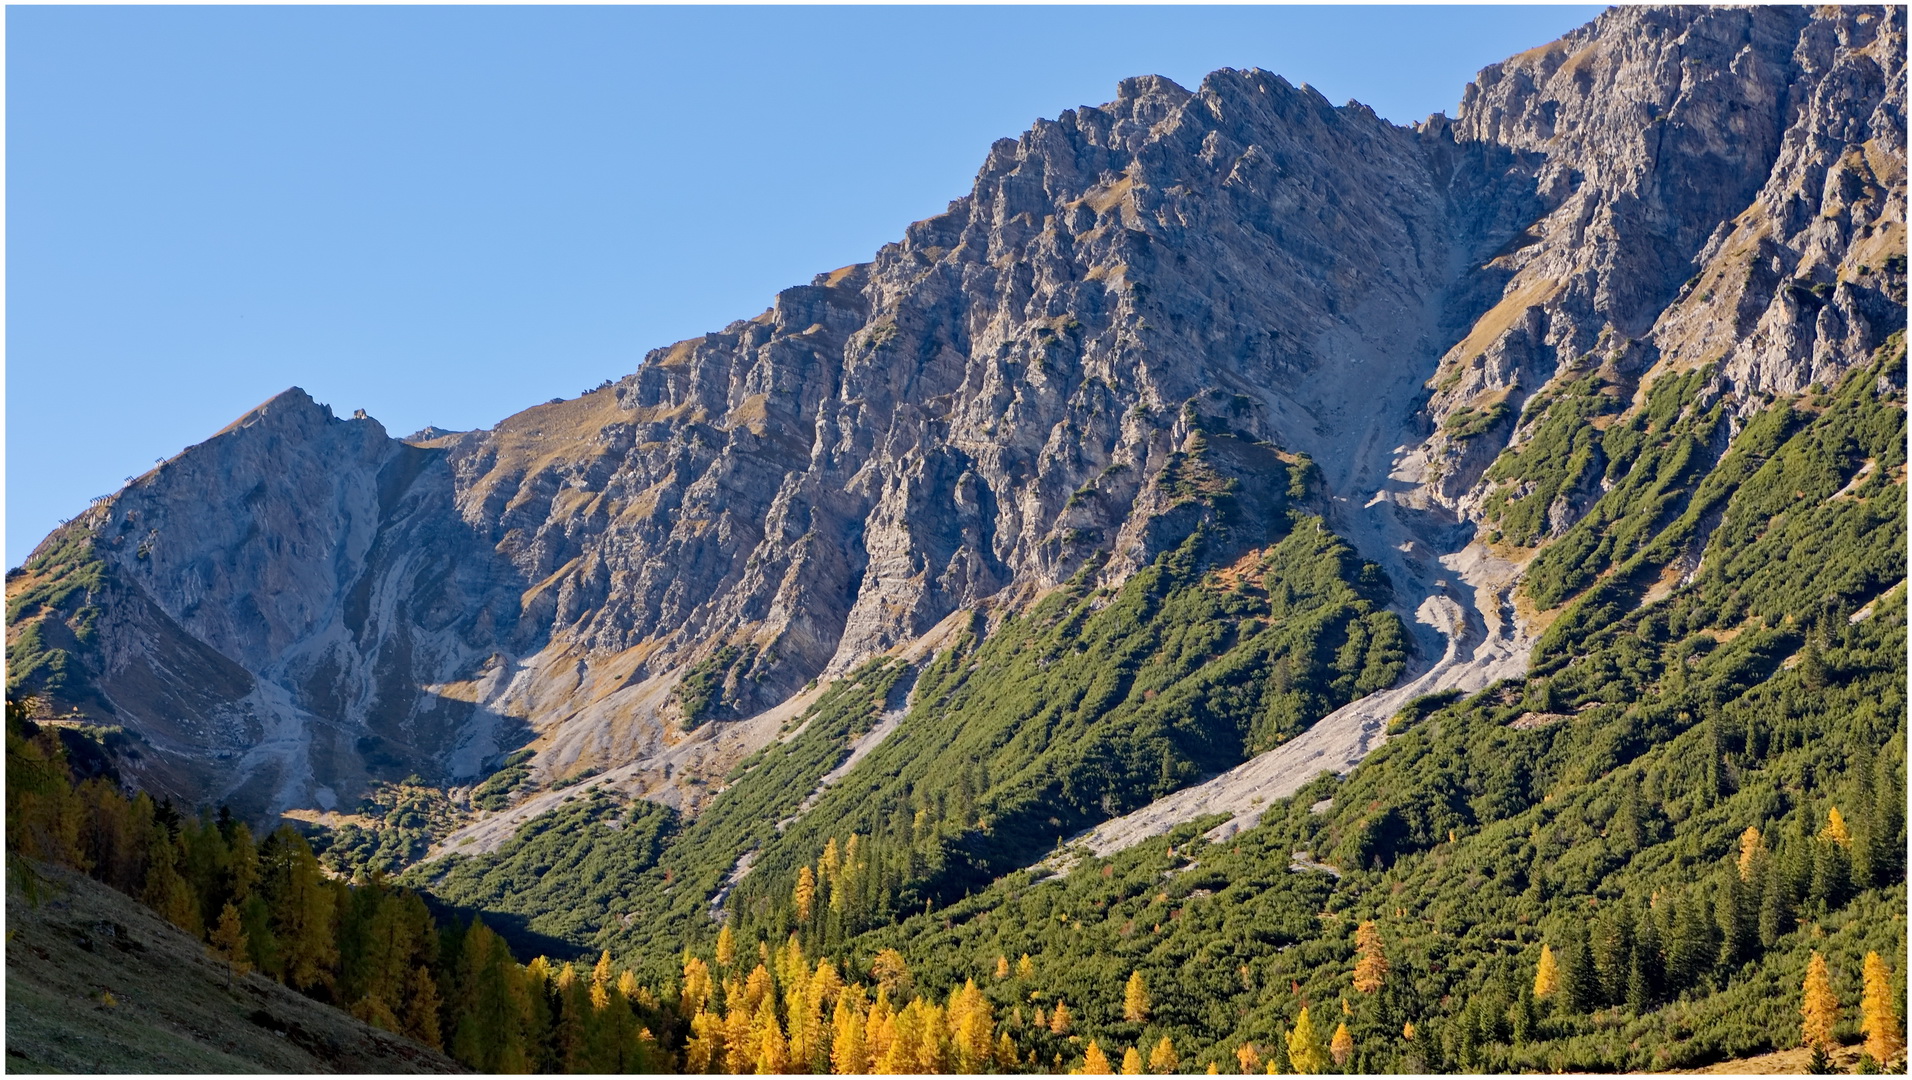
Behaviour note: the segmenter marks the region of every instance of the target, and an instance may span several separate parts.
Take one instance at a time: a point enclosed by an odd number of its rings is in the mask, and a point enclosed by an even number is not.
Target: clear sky
[[[647,350],[762,312],[778,289],[859,260],[967,191],[990,143],[1073,106],[1110,101],[1119,78],[1154,72],[1192,87],[1214,68],[1259,66],[1404,123],[1453,108],[1478,68],[1549,40],[1594,17],[1599,7],[147,7],[13,6],[6,10],[6,562],[16,566],[57,521],[292,384],[345,414],[362,407],[398,436],[425,426],[486,427],[518,409],[630,373]]]

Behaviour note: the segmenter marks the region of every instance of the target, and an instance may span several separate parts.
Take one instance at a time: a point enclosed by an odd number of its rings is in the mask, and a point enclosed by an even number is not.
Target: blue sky
[[[301,385],[344,415],[363,407],[398,436],[423,426],[486,427],[520,408],[629,373],[648,350],[762,311],[778,289],[859,260],[966,191],[991,142],[1073,106],[1109,101],[1120,77],[1155,72],[1192,86],[1214,68],[1259,66],[1404,123],[1453,108],[1475,70],[1585,23],[1598,7],[569,7],[9,7],[7,11],[6,561],[15,566],[56,522],[289,385]]]

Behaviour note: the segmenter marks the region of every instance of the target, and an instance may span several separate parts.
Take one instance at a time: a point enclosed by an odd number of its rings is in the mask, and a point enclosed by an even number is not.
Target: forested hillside
[[[1403,127],[1260,70],[1214,72],[1194,91],[1153,76],[992,146],[972,191],[863,263],[782,292],[766,314],[650,354],[632,375],[475,431],[400,439],[289,390],[65,524],[9,577],[8,842],[10,872],[55,863],[137,898],[219,958],[482,1071],[1313,1073],[1677,1069],[1795,1048],[1816,1068],[1904,1069],[1907,799],[1905,8],[1627,7],[1479,73],[1456,116]]]

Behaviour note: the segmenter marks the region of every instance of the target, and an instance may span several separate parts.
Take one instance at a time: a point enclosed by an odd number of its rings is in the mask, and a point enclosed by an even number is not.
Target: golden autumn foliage
[[[1065,1001],[1059,1000],[1049,1016],[1049,1030],[1056,1035],[1068,1035],[1073,1028],[1073,1020]]]
[[[806,865],[800,868],[797,881],[793,891],[793,898],[799,922],[806,923],[811,919],[816,893],[816,879],[810,867]]]
[[[1312,1021],[1308,1007],[1302,1007],[1294,1028],[1288,1035],[1287,1042],[1289,1060],[1297,1073],[1319,1073],[1325,1069],[1328,1059]]]
[[[1863,991],[1861,1004],[1862,1030],[1865,1036],[1864,1052],[1883,1066],[1904,1057],[1905,1047],[1904,1033],[1895,995],[1892,991],[1890,972],[1877,952],[1868,952],[1863,964]]]
[[[1838,1047],[1834,1032],[1838,1021],[1839,1003],[1831,987],[1828,967],[1822,955],[1815,951],[1811,956],[1803,986],[1801,1010],[1802,1016],[1802,1045],[1808,1048],[1820,1048],[1830,1052]]]
[[[1147,1021],[1151,1011],[1151,1004],[1145,983],[1139,970],[1135,970],[1131,975],[1125,987],[1123,1013],[1124,1019],[1130,1022],[1139,1023]]]
[[[1757,827],[1749,826],[1741,835],[1739,844],[1740,852],[1737,863],[1738,874],[1742,882],[1751,882],[1756,862],[1762,851],[1762,836]]]
[[[1354,1047],[1352,1036],[1345,1022],[1338,1025],[1330,1042],[1329,1050],[1334,1063],[1338,1066],[1345,1066],[1352,1055]]]
[[[1835,805],[1829,809],[1826,824],[1821,833],[1824,838],[1843,847],[1850,847],[1852,840],[1850,829],[1844,817]]]
[[[1561,984],[1561,975],[1558,963],[1549,945],[1543,944],[1538,963],[1533,988],[1533,995],[1536,999],[1545,1000],[1559,992]]]
[[[1095,1041],[1091,1040],[1086,1051],[1081,1073],[1085,1075],[1112,1075],[1112,1070],[1106,1056]]]
[[[1144,1064],[1141,1054],[1135,1047],[1131,1046],[1124,1052],[1121,1073],[1125,1075],[1139,1075],[1144,1073]]]
[[[1179,1068],[1180,1060],[1169,1036],[1163,1036],[1149,1053],[1148,1062],[1149,1069],[1158,1074],[1175,1072]]]
[[[1238,1047],[1235,1053],[1241,1073],[1247,1075],[1255,1074],[1261,1071],[1262,1063],[1258,1050],[1254,1043],[1244,1043]]]
[[[1355,935],[1357,955],[1353,984],[1356,991],[1368,993],[1378,990],[1384,985],[1388,969],[1384,945],[1379,932],[1373,921],[1369,920],[1360,924]]]

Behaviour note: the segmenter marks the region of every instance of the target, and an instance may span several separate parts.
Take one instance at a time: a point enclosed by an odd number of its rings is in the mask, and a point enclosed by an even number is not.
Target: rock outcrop
[[[1201,527],[1220,545],[1254,543],[1254,520],[1210,520],[1187,484],[1257,485],[1252,462],[1204,450],[1216,429],[1314,460],[1331,524],[1389,570],[1404,614],[1437,599],[1462,615],[1417,627],[1425,657],[1514,633],[1507,574],[1442,569],[1482,519],[1491,462],[1533,428],[1522,407],[1550,384],[1598,370],[1619,395],[1636,395],[1661,372],[1711,363],[1718,393],[1751,402],[1834,378],[1904,322],[1904,10],[1898,8],[1623,9],[1480,74],[1457,117],[1403,128],[1262,71],[1216,71],[1192,92],[1158,76],[1124,80],[1111,104],[1068,111],[992,148],[971,192],[864,263],[781,292],[766,313],[648,355],[634,373],[593,393],[528,409],[485,431],[390,438],[372,419],[344,420],[292,389],[92,508],[51,537],[9,584],[12,684],[139,734],[147,781],[188,800],[228,799],[258,812],[349,801],[372,780],[419,772],[441,783],[468,783],[522,744],[545,779],[592,770],[649,796],[695,806],[692,770],[649,767],[729,723],[761,715],[868,656],[908,645],[966,606],[1033,595],[1090,563],[1117,580]],[[719,776],[752,740],[696,758]],[[1562,522],[1585,509],[1581,490],[1556,500]]]

